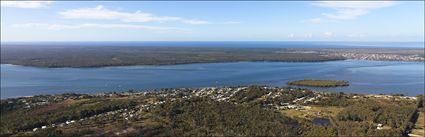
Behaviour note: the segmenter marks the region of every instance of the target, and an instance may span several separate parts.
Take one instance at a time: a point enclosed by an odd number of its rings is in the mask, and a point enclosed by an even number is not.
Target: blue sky
[[[280,1],[268,2],[240,1],[226,2],[222,1],[196,2],[170,1],[154,2],[146,1],[138,2],[134,1],[118,2],[81,2],[65,1],[45,2],[29,1],[25,2],[11,1],[1,1],[1,41],[423,41],[424,33],[424,1],[379,1],[375,2],[365,1],[353,1],[349,2],[333,1]]]

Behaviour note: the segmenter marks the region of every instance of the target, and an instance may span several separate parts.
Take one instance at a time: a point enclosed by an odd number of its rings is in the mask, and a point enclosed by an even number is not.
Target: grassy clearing
[[[419,115],[418,119],[413,130],[412,129],[412,134],[423,136],[425,136],[425,116],[424,112],[420,112]]]
[[[285,115],[290,117],[295,118],[311,119],[319,117],[334,117],[340,112],[344,109],[340,107],[326,107],[316,106],[312,106],[310,109],[300,110],[291,109],[287,110],[281,110],[280,112]]]
[[[348,81],[338,80],[298,80],[296,81],[288,82],[288,85],[300,86],[304,86],[321,87],[336,87],[345,86],[349,86]]]

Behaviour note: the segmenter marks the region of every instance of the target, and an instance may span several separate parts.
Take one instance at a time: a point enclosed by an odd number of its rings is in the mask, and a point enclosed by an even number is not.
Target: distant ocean
[[[135,42],[1,42],[1,46],[160,46],[183,47],[209,47],[232,48],[425,48],[424,42],[312,42],[306,42],[272,41],[149,41],[139,42],[133,41]]]

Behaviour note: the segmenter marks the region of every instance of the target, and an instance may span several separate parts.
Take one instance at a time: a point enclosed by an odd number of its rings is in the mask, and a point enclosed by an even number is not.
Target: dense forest
[[[245,61],[277,61],[300,62],[307,62],[326,61],[341,60],[345,58],[337,56],[332,56],[316,53],[282,53],[286,49],[258,48],[224,48],[190,47],[143,47],[109,46],[92,46],[88,47],[72,46],[43,46],[33,47],[29,46],[25,47],[19,46],[8,46],[2,45],[1,49],[1,64],[10,64],[40,67],[90,67],[113,66],[144,65],[162,65],[177,64],[200,63],[230,62]]]
[[[409,97],[397,95],[372,95],[337,93],[330,93],[314,92],[306,89],[296,88],[283,88],[260,86],[252,86],[248,87],[231,87],[188,89],[163,89],[159,91],[143,92],[130,91],[119,93],[43,95],[31,97],[14,98],[1,100],[1,136],[141,136],[407,136],[416,121],[418,111],[423,111],[423,95],[416,97]],[[315,123],[316,118],[330,120],[328,124]]]
[[[102,46],[98,45],[87,46],[67,45],[27,45],[1,44],[1,64],[9,64],[39,67],[91,67],[114,66],[145,65],[164,65],[177,64],[200,63],[234,62],[243,61],[298,62],[310,62],[331,61],[349,59],[386,60],[409,61],[425,61],[425,55],[423,49],[419,48],[352,48],[248,48],[199,46],[197,47],[183,47],[151,46],[147,45],[143,46],[107,45]]]

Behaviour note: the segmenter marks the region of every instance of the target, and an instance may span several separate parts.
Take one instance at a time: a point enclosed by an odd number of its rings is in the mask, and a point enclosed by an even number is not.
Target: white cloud
[[[75,9],[64,11],[59,13],[63,18],[72,19],[91,19],[112,20],[117,20],[125,22],[166,22],[173,21],[180,22],[188,24],[208,24],[208,22],[207,21],[192,19],[187,19],[179,17],[161,16],[156,16],[148,13],[144,13],[140,11],[132,12],[125,12],[110,10],[105,8],[101,5],[98,6],[94,8],[85,8]]]
[[[367,14],[368,12],[367,10],[359,9],[341,9],[336,12],[338,13],[331,13],[333,14],[327,13],[323,13],[322,15],[329,19],[342,20],[347,20],[354,19],[359,16]]]
[[[324,7],[333,8],[356,9],[373,9],[385,7],[394,5],[396,3],[393,1],[317,1],[319,2],[314,2],[313,5]]]
[[[187,30],[179,28],[167,27],[162,27],[148,26],[140,25],[120,24],[89,24],[91,23],[83,24],[71,25],[59,24],[55,24],[37,23],[28,23],[24,24],[16,24],[12,25],[12,27],[19,28],[35,28],[40,29],[57,30],[76,29],[96,28],[107,29],[132,29],[151,30],[160,32],[169,31],[187,31]]]
[[[184,23],[191,24],[208,24],[208,22],[207,21],[199,20],[180,20]]]
[[[324,32],[323,34],[325,38],[329,38],[333,36],[333,33],[331,32]]]
[[[364,37],[367,35],[363,34],[357,34],[351,33],[353,34],[347,34],[346,36],[350,38],[357,38]]]
[[[290,34],[286,37],[290,38],[294,38],[296,36],[294,34]]]
[[[312,33],[311,33],[304,34],[304,37],[307,38],[312,38],[313,36],[313,34]]]
[[[31,9],[38,8],[48,7],[46,6],[52,3],[52,1],[1,1],[1,7],[5,7],[22,8],[33,8]]]
[[[300,34],[296,34],[290,33],[292,34],[288,34],[287,37],[287,38],[296,39],[308,39],[313,37],[313,34],[311,33]]]
[[[354,19],[358,17],[369,13],[371,10],[385,7],[392,6],[396,4],[396,2],[392,1],[321,1],[317,2],[313,2],[312,5],[322,7],[334,9],[337,12],[333,13],[322,13],[322,17],[333,20],[347,20]]]

